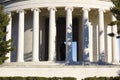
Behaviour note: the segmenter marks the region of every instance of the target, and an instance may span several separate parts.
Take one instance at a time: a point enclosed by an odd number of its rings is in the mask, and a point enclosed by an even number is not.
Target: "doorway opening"
[[[65,44],[66,40],[66,18],[64,17],[58,17],[57,20],[56,24],[57,22],[57,26],[56,29],[57,27],[56,32],[56,52],[57,54],[56,53],[57,61],[65,61],[66,55],[66,50],[65,52],[66,48]],[[73,59],[76,60],[77,60],[78,48],[78,31],[79,27],[78,29],[79,25],[79,19],[76,17],[75,19],[74,17],[72,21],[73,23],[72,29],[73,33],[72,31],[73,37],[73,44],[77,44],[74,46],[73,45],[73,50],[75,50],[71,53],[73,54]]]

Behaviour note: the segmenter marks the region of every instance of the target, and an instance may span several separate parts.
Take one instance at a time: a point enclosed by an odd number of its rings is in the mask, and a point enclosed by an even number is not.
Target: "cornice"
[[[1,5],[2,4],[10,2],[16,2],[23,1],[27,1],[25,0],[0,0]]]
[[[27,1],[25,0],[0,0],[0,3],[4,3],[12,1]],[[108,2],[112,0],[97,0],[100,1],[108,1]]]
[[[77,8],[83,7],[81,8],[85,7],[83,8],[89,7],[87,8],[97,9],[103,7],[103,9],[108,10],[109,10],[111,6],[112,6],[114,5],[110,2],[103,0],[105,1],[101,0],[92,0],[94,1],[86,0],[13,0],[9,1],[9,2],[5,4],[5,11],[15,11],[21,9],[26,9],[37,8],[35,7],[40,8],[46,8],[52,6],[57,7],[61,7],[72,6],[74,9],[74,7]]]

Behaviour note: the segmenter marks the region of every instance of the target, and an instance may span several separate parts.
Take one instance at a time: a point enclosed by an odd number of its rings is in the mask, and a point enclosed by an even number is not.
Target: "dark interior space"
[[[66,34],[66,18],[64,17],[58,17],[56,21],[56,27],[57,25],[56,30],[56,55],[57,59],[56,57],[57,61],[65,61],[66,55],[66,50],[65,52],[66,46],[65,48]],[[49,18],[46,18],[45,23],[45,61],[49,60],[48,59],[48,52],[49,40],[48,42],[49,38]],[[77,22],[79,22],[78,18],[73,18],[73,27],[72,25],[73,29],[72,27],[73,33],[73,42],[77,42],[76,43],[78,47],[78,31],[79,23]],[[77,51],[78,53],[78,49],[76,49]]]
[[[66,53],[65,48],[66,34],[66,21],[65,17],[58,17],[57,20],[57,28],[56,41],[57,42],[56,45],[57,59],[57,61],[65,61]],[[79,23],[78,22],[78,18],[73,18],[73,29],[72,27],[73,33],[73,42],[77,42],[76,43],[78,47],[78,29]]]
[[[43,61],[48,61],[48,49],[49,43],[48,45],[49,41],[48,42],[49,38],[49,18],[46,18],[45,21],[45,60]]]

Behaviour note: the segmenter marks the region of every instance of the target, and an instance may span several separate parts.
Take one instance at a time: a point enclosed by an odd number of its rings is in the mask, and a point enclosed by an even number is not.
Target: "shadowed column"
[[[49,12],[49,45],[48,54],[49,56],[48,61],[52,62],[56,60],[56,43],[55,45],[56,41],[56,23],[54,22],[56,22],[55,18],[55,14],[56,8],[52,7],[50,7],[48,8]]]
[[[39,60],[39,10],[40,12],[39,8],[35,8],[37,9],[32,9],[33,13],[33,61],[34,61],[38,62]]]
[[[67,63],[69,63],[73,62],[72,57],[72,14],[73,8],[71,7],[66,7],[65,10],[67,11],[66,14],[66,59]]]

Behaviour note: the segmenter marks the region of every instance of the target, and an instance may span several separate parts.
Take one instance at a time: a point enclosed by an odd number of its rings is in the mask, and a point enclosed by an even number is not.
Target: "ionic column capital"
[[[73,11],[74,9],[74,8],[69,6],[68,8],[68,6],[64,8],[66,9],[64,10],[69,10]]]
[[[37,11],[41,12],[42,11],[38,8],[31,8],[31,11]]]
[[[5,12],[9,15],[11,15],[13,13],[10,11]]]
[[[20,9],[15,12],[19,13],[26,12],[22,9]]]
[[[105,12],[107,10],[99,8],[98,11],[101,12]]]
[[[83,7],[82,10],[84,11],[85,10],[90,11],[90,8],[86,7]]]
[[[57,11],[56,7],[48,7],[47,9],[50,11],[51,10]]]
[[[10,12],[6,12],[10,19],[12,17],[12,13]]]

